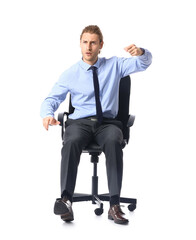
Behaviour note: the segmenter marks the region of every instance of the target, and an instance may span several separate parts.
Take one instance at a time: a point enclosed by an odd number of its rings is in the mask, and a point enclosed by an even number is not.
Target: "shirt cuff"
[[[145,54],[145,49],[143,48],[139,48],[143,51],[142,55],[139,56],[141,56]]]

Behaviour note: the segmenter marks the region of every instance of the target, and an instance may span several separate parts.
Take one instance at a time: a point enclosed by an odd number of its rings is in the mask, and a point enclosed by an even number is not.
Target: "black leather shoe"
[[[108,214],[108,219],[113,220],[114,220],[115,223],[120,224],[127,224],[129,222],[128,219],[127,219],[122,216],[124,214],[121,209],[119,205],[114,205],[110,207]]]
[[[74,217],[72,209],[71,202],[66,198],[57,198],[54,207],[54,214],[59,215],[61,215],[61,218],[62,220],[67,222],[75,220],[74,219]]]

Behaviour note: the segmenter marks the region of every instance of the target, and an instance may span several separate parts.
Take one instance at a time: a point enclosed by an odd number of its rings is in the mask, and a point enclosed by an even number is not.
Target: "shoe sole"
[[[61,201],[56,200],[58,201],[55,202],[54,209],[54,214],[58,215],[62,215],[68,213],[69,211],[69,210],[66,205],[66,204]]]
[[[62,215],[61,214],[61,219],[66,222],[70,222],[74,220],[73,215],[69,213],[68,214]]]
[[[112,220],[117,224],[128,224],[129,221],[127,220],[114,220],[112,216],[110,215],[108,215],[108,219],[111,220]]]
[[[66,205],[66,204],[61,201],[57,199],[54,206],[54,214],[59,215],[61,215],[61,219],[66,222],[69,222],[74,220],[73,214],[70,212],[69,211],[69,210]]]

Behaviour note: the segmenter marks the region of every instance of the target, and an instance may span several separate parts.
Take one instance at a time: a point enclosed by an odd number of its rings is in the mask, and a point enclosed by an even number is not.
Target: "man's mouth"
[[[87,57],[88,56],[92,55],[92,53],[90,52],[86,52]]]

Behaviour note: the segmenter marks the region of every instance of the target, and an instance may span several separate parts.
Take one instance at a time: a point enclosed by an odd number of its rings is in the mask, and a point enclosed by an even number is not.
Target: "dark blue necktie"
[[[95,94],[96,108],[98,122],[101,124],[103,119],[103,116],[101,104],[99,94],[99,85],[98,78],[96,70],[97,70],[97,67],[93,66],[92,65],[93,74],[94,90]]]

